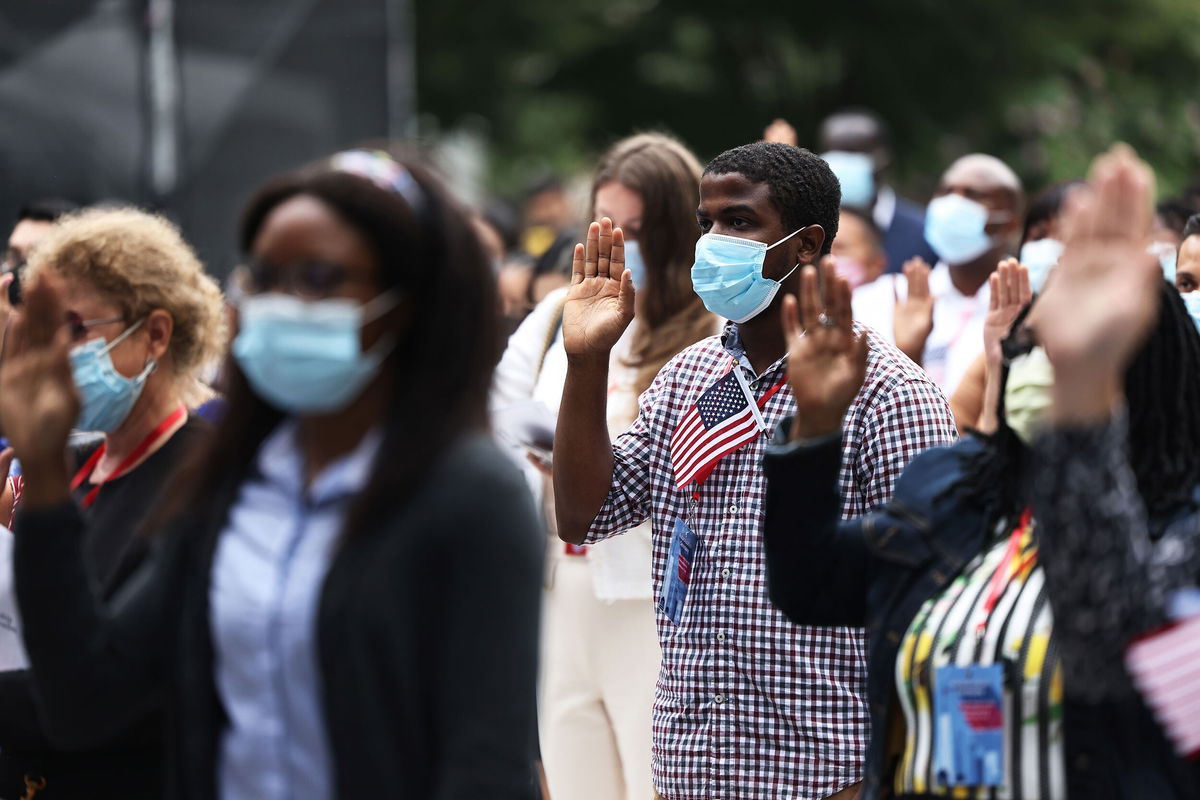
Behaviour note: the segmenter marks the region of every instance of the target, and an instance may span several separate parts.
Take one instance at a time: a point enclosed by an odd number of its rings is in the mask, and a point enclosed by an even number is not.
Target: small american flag
[[[1127,666],[1135,682],[1180,755],[1189,758],[1200,756],[1200,616],[1194,616],[1162,631],[1140,639],[1129,646],[1126,655]]]
[[[677,487],[682,488],[693,482],[702,483],[723,457],[755,439],[762,429],[762,418],[757,404],[753,402],[736,367],[700,395],[696,402],[684,415],[675,430],[670,444],[671,459]],[[782,384],[777,384],[764,398],[769,397]]]

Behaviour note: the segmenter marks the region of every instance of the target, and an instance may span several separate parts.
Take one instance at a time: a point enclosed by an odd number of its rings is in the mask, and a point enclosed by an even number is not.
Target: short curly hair
[[[158,308],[170,314],[174,324],[169,351],[179,391],[189,406],[204,399],[207,393],[201,382],[205,370],[214,365],[224,356],[228,335],[224,298],[216,281],[208,275],[191,247],[185,242],[177,227],[165,218],[130,207],[94,207],[61,217],[33,250],[28,261],[31,277],[47,269],[68,279],[86,281],[130,320],[139,320]]]
[[[780,143],[760,141],[727,150],[713,159],[704,170],[704,175],[740,174],[751,181],[768,185],[770,199],[780,214],[784,227],[790,232],[815,223],[820,225],[826,232],[821,254],[828,254],[837,232],[841,197],[840,184],[826,162],[807,149]]]

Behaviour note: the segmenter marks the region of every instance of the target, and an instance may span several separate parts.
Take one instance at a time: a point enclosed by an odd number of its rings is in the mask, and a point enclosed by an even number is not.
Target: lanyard
[[[982,637],[988,620],[1012,579],[1023,571],[1036,557],[1036,552],[1030,553],[1017,564],[1015,569],[1010,569],[1020,549],[1021,541],[1031,525],[1031,511],[1028,507],[1023,513],[1018,524],[1011,533],[1003,558],[992,576],[988,592],[984,602],[983,615],[976,628],[977,637]]]
[[[181,405],[153,430],[118,466],[112,473],[90,490],[80,503],[84,509],[89,508],[95,501],[103,485],[126,474],[150,448],[164,439],[168,433],[187,413],[186,407]],[[72,491],[79,488],[89,476],[106,450],[106,442],[101,444],[76,474],[69,485]]]
[[[787,373],[784,369],[784,373],[776,383],[766,390],[763,396],[756,401],[757,409],[763,409],[768,401],[787,383]],[[694,508],[698,505],[700,497],[699,490],[701,484],[707,479],[711,471],[701,479],[693,482],[692,499]],[[741,374],[736,373],[745,392],[749,393],[749,388]],[[731,371],[739,369],[737,363],[733,362],[730,367]]]

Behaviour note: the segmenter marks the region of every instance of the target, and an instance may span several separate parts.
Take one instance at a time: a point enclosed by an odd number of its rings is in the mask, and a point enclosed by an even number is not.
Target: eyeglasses
[[[331,262],[319,261],[305,262],[292,267],[283,267],[254,260],[241,268],[246,279],[247,292],[256,294],[277,290],[308,299],[324,299],[330,297],[336,289],[347,281],[349,273],[347,268]]]
[[[73,341],[78,342],[86,338],[90,328],[95,326],[126,321],[123,316],[85,320],[77,312],[67,311],[64,316]]]

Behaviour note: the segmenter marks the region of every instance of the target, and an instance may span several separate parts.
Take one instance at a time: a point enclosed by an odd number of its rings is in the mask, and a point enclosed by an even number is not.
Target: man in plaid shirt
[[[622,233],[606,221],[590,227],[587,246],[577,246],[563,329],[569,364],[555,446],[554,480],[560,537],[571,542],[595,542],[651,519],[654,527],[654,589],[661,598],[664,583],[686,574],[682,608],[657,614],[663,657],[654,712],[653,772],[656,789],[666,800],[814,800],[855,795],[868,733],[865,703],[865,644],[861,630],[795,626],[767,600],[761,532],[765,483],[761,467],[764,435],[722,457],[705,481],[678,489],[671,454],[672,434],[698,397],[732,369],[742,373],[768,432],[796,410],[786,379],[786,344],[779,307],[783,293],[797,293],[799,274],[792,269],[827,254],[837,227],[840,189],[828,166],[808,151],[782,144],[759,143],[725,152],[706,167],[697,217],[702,231],[769,244],[757,277],[783,284],[763,311],[749,317],[707,289],[699,292],[713,311],[744,320],[682,352],[666,365],[640,400],[640,416],[629,431],[610,444],[605,423],[608,353],[633,316],[633,288],[624,266]],[[845,443],[840,481],[846,517],[856,516],[889,500],[895,479],[919,451],[952,441],[956,430],[943,394],[918,367],[873,332],[867,331],[869,353],[865,384],[844,419]],[[667,561],[679,519],[696,536],[688,570]]]

